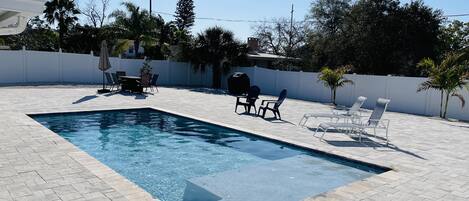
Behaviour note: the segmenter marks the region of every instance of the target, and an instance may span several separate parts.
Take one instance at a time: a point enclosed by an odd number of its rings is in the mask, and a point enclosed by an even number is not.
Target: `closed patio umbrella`
[[[98,93],[107,93],[111,91],[107,89],[105,87],[105,71],[111,68],[111,64],[110,64],[108,51],[107,44],[105,40],[103,40],[101,44],[100,56],[98,68],[103,72],[103,89],[98,90]]]

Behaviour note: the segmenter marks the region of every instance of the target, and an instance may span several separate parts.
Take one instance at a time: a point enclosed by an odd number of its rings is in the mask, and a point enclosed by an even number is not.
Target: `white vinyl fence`
[[[22,50],[18,51],[0,51],[0,84],[57,83],[72,83],[93,84],[102,83],[102,74],[97,67],[99,58],[91,55],[62,53],[63,52],[45,52]],[[352,79],[355,84],[338,89],[337,96],[337,102],[342,105],[351,105],[358,95],[369,97],[364,107],[372,109],[377,98],[381,97],[391,99],[389,110],[399,112],[433,116],[437,116],[439,112],[440,97],[437,91],[416,92],[418,85],[426,80],[425,78],[386,76],[354,75],[346,75],[348,79]],[[251,85],[256,85],[260,87],[263,94],[276,95],[283,89],[288,89],[288,97],[319,102],[330,102],[330,90],[317,80],[318,73],[279,71],[256,67],[238,67],[232,69],[232,72],[244,72],[251,78]],[[160,74],[159,84],[170,86],[211,86],[212,73],[210,68],[203,72],[194,70],[190,64],[170,61],[152,61],[153,72]],[[111,72],[120,71],[125,71],[130,75],[138,75],[144,60],[111,58]],[[464,120],[469,120],[469,106],[462,108],[460,102],[455,98],[450,98],[448,117]],[[461,91],[465,98],[469,101],[469,95],[468,91]],[[223,77],[223,87],[226,87],[226,79],[229,75]],[[298,111],[301,113],[314,111]]]
[[[22,50],[16,51],[6,51],[0,50],[0,84],[4,84],[55,83],[97,84],[102,82],[102,72],[97,68],[99,59],[91,54],[75,54],[59,52],[47,52]],[[159,84],[164,85],[204,86],[211,86],[211,72],[209,68],[206,72],[194,71],[189,63],[184,63],[168,61],[152,61],[151,64],[154,73],[160,74],[159,80]],[[108,72],[125,71],[129,75],[139,75],[139,71],[143,64],[143,60],[131,59],[124,59],[113,57],[109,59],[112,67]]]

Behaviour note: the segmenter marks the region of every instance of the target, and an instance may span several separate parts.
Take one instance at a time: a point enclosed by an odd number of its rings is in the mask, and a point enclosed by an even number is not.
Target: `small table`
[[[140,81],[141,79],[141,77],[135,76],[122,76],[118,77],[121,79],[121,90],[124,91],[128,91],[136,93],[143,93],[143,88]]]

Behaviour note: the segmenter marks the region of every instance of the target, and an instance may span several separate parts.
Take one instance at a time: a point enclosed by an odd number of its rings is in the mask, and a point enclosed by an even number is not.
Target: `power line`
[[[258,20],[238,19],[229,19],[225,18],[205,17],[195,17],[195,19],[200,20],[207,20],[223,22],[245,23],[276,23],[276,21],[272,20]],[[443,15],[443,17],[449,18],[460,17],[464,17],[469,16],[469,13],[465,13],[463,14],[455,14]],[[157,11],[153,11],[153,13],[174,17],[174,14],[166,12]],[[304,20],[300,22],[315,22],[312,20]]]
[[[195,19],[202,20],[222,21],[227,22],[239,22],[256,23],[275,23],[274,21],[268,20],[255,20],[237,19],[229,19],[223,18],[205,17],[195,17]],[[168,16],[174,17],[174,14],[169,13],[165,12],[157,11],[153,11],[153,13],[155,13]]]
[[[469,16],[469,13],[464,13],[466,14],[457,14],[445,15],[442,17],[462,17]]]

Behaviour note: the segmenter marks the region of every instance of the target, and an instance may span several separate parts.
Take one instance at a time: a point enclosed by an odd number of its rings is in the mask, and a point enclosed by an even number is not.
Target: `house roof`
[[[20,33],[24,30],[29,19],[42,13],[44,9],[44,3],[48,0],[0,0],[0,35],[11,35]]]
[[[255,53],[249,53],[248,52],[247,57],[251,59],[268,60],[288,59],[289,60],[297,60],[300,58],[287,57],[279,55],[271,54],[267,53],[263,53],[257,52]]]

